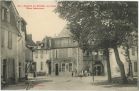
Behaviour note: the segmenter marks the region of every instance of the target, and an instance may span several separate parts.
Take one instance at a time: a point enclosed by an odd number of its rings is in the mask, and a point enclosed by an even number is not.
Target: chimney
[[[32,40],[32,34],[28,34],[27,37],[29,40]]]
[[[38,46],[41,42],[42,41],[36,41],[36,43]]]

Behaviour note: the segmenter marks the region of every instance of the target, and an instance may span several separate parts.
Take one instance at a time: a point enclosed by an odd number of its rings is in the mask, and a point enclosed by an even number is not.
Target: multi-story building
[[[30,34],[29,33],[26,37],[26,48],[25,53],[26,51],[25,55],[26,65],[25,69],[26,68],[25,70],[26,74],[27,77],[29,74],[30,73],[36,72],[34,71],[36,70],[31,67],[34,65],[33,56],[33,51],[36,45],[32,39],[32,35]]]
[[[17,40],[18,45],[17,43],[18,56],[19,64],[18,62],[19,68],[19,80],[24,80],[25,76],[25,67],[26,61],[25,63],[25,58],[26,54],[25,56],[26,50],[25,52],[26,47],[25,43],[26,44],[25,38],[26,36],[26,24],[27,24],[25,20],[22,18],[20,18],[18,22],[19,26],[18,24],[18,30],[20,33],[19,37],[20,36],[19,38],[18,36],[18,42]]]
[[[86,52],[86,50],[83,54],[83,51],[79,48],[78,43],[74,41],[71,37],[61,37],[53,38],[45,37],[44,40],[44,46],[47,48],[45,48],[48,54],[47,65],[48,73],[52,75],[64,75],[71,76],[73,72],[76,75],[78,75],[84,71],[84,72],[87,71],[88,73],[92,73],[92,72],[95,67],[95,75],[103,75],[105,71],[104,70],[105,63],[106,63],[103,57],[103,55],[102,50],[98,50],[100,51],[94,55],[91,53]]]
[[[44,46],[42,42],[38,41],[36,43],[36,47],[33,52],[33,60],[36,65],[36,69],[35,67],[38,77],[40,75],[44,75],[48,73],[47,64],[46,66],[46,61],[48,56],[46,55],[48,55],[46,49],[44,49]]]
[[[49,68],[51,67],[51,74],[54,75],[70,75],[71,77],[72,71],[76,72],[80,72],[82,69],[82,64],[83,60],[82,62],[83,59],[81,55],[82,55],[81,49],[79,48],[78,47],[77,43],[73,41],[72,40],[71,38],[67,37],[61,37],[59,38],[52,38],[49,43],[52,43],[49,45],[51,45],[49,50],[47,50],[47,51],[49,55],[48,69]]]
[[[26,23],[24,19],[20,17],[17,10],[12,1],[1,1],[1,34],[1,67],[1,79],[10,84],[11,83],[19,81],[17,80],[25,77],[24,73],[25,69],[25,39]]]

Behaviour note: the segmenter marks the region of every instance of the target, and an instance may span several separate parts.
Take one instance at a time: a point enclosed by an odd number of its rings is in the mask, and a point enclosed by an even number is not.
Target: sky
[[[56,7],[57,3],[54,1],[47,1],[31,0],[33,1],[29,0],[13,0],[13,1],[20,16],[24,18],[27,23],[27,34],[32,34],[32,38],[36,43],[36,41],[40,41],[46,36],[54,37],[55,36],[59,34],[63,29],[66,25],[66,21],[62,19],[58,16],[59,15],[55,13],[54,10]]]

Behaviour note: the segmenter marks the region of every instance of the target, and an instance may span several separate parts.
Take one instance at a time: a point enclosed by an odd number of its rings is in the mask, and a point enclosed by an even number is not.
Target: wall
[[[21,24],[17,24],[17,21],[20,21],[20,17],[21,18],[18,14],[12,1],[11,2],[7,2],[3,1],[2,3],[2,7],[6,9],[8,9],[4,11],[7,12],[7,16],[5,15],[2,17],[1,18],[3,19],[1,25],[2,25],[1,30],[5,32],[2,34],[1,32],[1,36],[3,36],[3,42],[1,48],[2,46],[2,55],[1,53],[2,57],[2,65],[1,64],[2,69],[1,71],[3,78],[5,77],[6,81],[10,84],[10,83],[17,82],[19,77],[19,61],[22,62],[21,65],[21,69],[20,74],[21,72],[21,77],[24,77],[24,71],[25,65],[24,67],[25,57],[25,51],[24,53],[25,49],[24,50],[25,46],[25,35],[22,30],[22,33],[20,29]],[[7,32],[11,33],[11,38],[7,38],[10,37]],[[11,45],[9,48],[8,43],[12,44]],[[4,67],[3,63],[4,65],[4,61],[5,62],[6,62]],[[4,74],[3,73],[6,72],[4,73],[7,75],[3,76]],[[4,71],[3,67],[6,69]],[[2,15],[5,13],[1,13]],[[4,9],[0,10],[3,11],[3,10]],[[20,33],[21,35],[21,36],[19,35]],[[19,41],[21,40],[22,42]]]
[[[25,77],[25,36],[24,32],[20,31],[21,35],[21,37],[18,37],[18,48],[17,46],[18,50],[18,56],[19,64],[17,65],[20,65],[20,69],[19,74],[21,79]]]
[[[71,72],[74,71],[74,72],[77,71],[77,73],[80,73],[83,68],[83,57],[82,50],[78,48],[75,47],[71,48],[70,47],[68,48],[52,49],[48,50],[49,52],[48,51],[50,58],[52,65],[51,63],[52,70],[51,68],[52,74],[53,75],[55,75],[56,70],[55,66],[56,68],[56,64],[58,64],[58,69],[60,77],[61,76],[71,76]],[[69,66],[68,66],[71,62],[72,64],[72,69],[73,70],[69,71]],[[65,71],[62,71],[62,64],[65,64]]]
[[[36,61],[36,66],[37,72],[43,72],[48,73],[46,62],[47,58],[47,54],[46,50],[38,49],[36,49],[33,53],[33,59],[35,63]],[[42,70],[41,68],[41,64],[42,64]],[[41,62],[42,62],[42,63],[41,63]]]
[[[17,34],[16,29],[12,28],[13,27],[7,24],[2,23],[2,31],[4,31],[4,47],[2,47],[2,55],[1,53],[2,57],[2,61],[3,59],[7,59],[7,71],[6,69],[7,74],[7,78],[11,78],[11,77],[16,79],[17,82],[18,76],[18,63],[17,56],[18,58],[17,53],[17,38],[18,38]],[[12,32],[12,47],[10,50],[8,47],[8,31]],[[8,62],[12,60],[13,58],[14,62],[14,66],[11,62]],[[1,72],[2,74],[3,76],[3,72],[2,72]],[[12,66],[13,70],[11,68]],[[2,70],[3,71],[3,68]]]

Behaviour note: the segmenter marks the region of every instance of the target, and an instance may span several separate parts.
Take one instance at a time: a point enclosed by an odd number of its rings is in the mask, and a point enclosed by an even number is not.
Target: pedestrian
[[[72,78],[73,76],[73,70],[72,72]]]
[[[35,79],[36,77],[36,73],[35,71],[33,75],[34,77]]]

